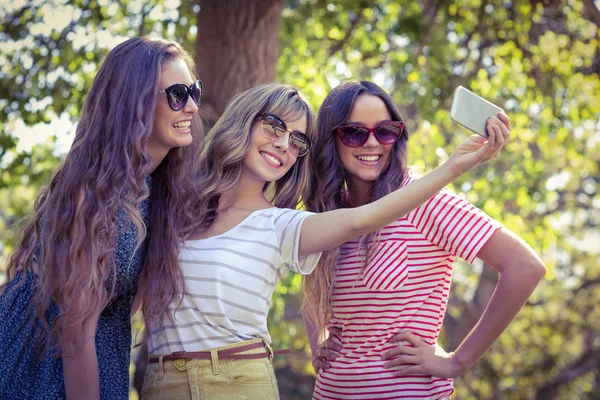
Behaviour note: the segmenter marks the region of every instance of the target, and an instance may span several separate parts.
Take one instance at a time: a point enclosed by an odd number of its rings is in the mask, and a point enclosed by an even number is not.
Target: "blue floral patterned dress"
[[[35,322],[27,319],[32,294],[36,287],[36,276],[30,272],[25,274],[20,272],[0,296],[0,399],[25,399],[52,400],[65,398],[64,381],[62,360],[47,352],[40,354],[32,340],[32,335],[40,326],[39,321]],[[137,232],[135,226],[123,213],[119,211],[119,234],[117,241],[115,256],[117,279],[115,296],[99,317],[95,341],[99,367],[100,389],[101,399],[127,399],[129,392],[129,373],[131,338],[130,310],[132,302],[137,290],[137,284],[147,247],[146,242],[134,253],[137,240]],[[141,204],[140,211],[146,225],[148,220],[149,198]],[[55,303],[49,307],[47,315],[51,324],[59,311]],[[23,284],[7,297],[14,287],[23,279]]]

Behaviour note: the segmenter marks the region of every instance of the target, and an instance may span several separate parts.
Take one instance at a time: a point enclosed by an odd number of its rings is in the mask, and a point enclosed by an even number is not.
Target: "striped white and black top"
[[[313,254],[299,259],[298,254],[301,226],[304,219],[312,213],[304,211],[274,208],[254,211],[235,227],[223,234],[204,239],[186,241],[181,250],[179,260],[184,273],[185,285],[183,300],[179,306],[172,304],[161,328],[154,329],[149,341],[150,354],[169,354],[180,351],[200,351],[258,338],[262,338],[271,341],[267,328],[267,316],[276,284],[289,270],[309,275],[317,264],[320,254]]]

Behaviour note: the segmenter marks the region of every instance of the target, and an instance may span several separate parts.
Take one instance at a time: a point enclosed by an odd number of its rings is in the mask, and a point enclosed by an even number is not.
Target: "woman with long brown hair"
[[[316,215],[312,213],[295,209],[308,179],[310,168],[307,158],[314,135],[313,114],[304,97],[294,87],[278,84],[267,84],[249,90],[235,97],[207,136],[200,162],[199,185],[203,192],[192,209],[197,212],[197,218],[183,244],[179,258],[185,283],[181,296],[172,303],[162,324],[150,323],[148,367],[141,397],[147,399],[191,399],[200,397],[210,399],[277,399],[279,395],[270,359],[273,355],[267,324],[267,317],[275,285],[289,270],[307,275],[314,269],[321,253],[364,233],[371,232],[406,214],[472,167],[496,155],[502,147],[505,137],[493,131],[488,141],[471,138],[460,144],[447,162],[427,176],[372,203],[353,209],[346,208]],[[391,136],[399,133],[392,126]]]
[[[434,196],[416,209],[395,220],[391,220],[376,232],[351,240],[323,255],[314,273],[306,277],[304,283],[305,302],[304,309],[314,358],[313,365],[318,373],[314,399],[447,399],[453,392],[451,379],[463,373],[480,357],[507,326],[528,298],[543,275],[545,268],[531,248],[500,224],[446,188],[439,187]],[[407,168],[407,150],[408,132],[392,98],[378,86],[370,82],[347,81],[330,91],[320,108],[317,125],[316,151],[312,153],[311,185],[303,197],[308,210],[315,212],[349,210],[376,204],[401,188],[411,189],[420,179]],[[455,352],[447,354],[437,343],[447,304],[453,263],[456,255],[472,263],[477,256],[501,273],[497,289],[480,321]],[[499,138],[508,137],[510,123],[507,115],[502,114],[487,121],[487,132]],[[327,349],[318,347],[318,338],[329,327],[330,339],[325,342]]]
[[[201,83],[195,77],[192,60],[178,43],[142,37],[128,40],[117,46],[109,53],[98,72],[87,95],[72,147],[47,186],[40,192],[8,266],[8,281],[2,286],[0,303],[0,398],[23,399],[128,399],[131,335],[130,312],[141,274],[144,292],[154,294],[144,309],[153,310],[171,302],[173,294],[179,292],[181,282],[170,278],[174,269],[179,267],[176,257],[188,200],[193,197],[193,167],[200,149],[202,130],[197,111],[201,100]]]

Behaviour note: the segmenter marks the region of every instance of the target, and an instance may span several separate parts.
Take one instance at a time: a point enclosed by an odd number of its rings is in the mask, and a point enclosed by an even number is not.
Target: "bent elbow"
[[[536,258],[532,259],[526,266],[528,273],[535,282],[538,283],[542,280],[546,273],[546,268],[542,261]]]

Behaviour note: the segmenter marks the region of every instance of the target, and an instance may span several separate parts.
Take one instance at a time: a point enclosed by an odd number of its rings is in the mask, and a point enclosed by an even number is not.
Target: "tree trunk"
[[[279,37],[281,14],[283,7],[283,0],[262,0],[258,1],[238,0],[197,0],[200,7],[197,19],[197,35],[195,60],[198,73],[203,83],[203,111],[206,117],[206,123],[211,127],[223,111],[227,103],[234,95],[257,85],[274,81],[276,77],[278,58],[280,54],[280,42]]]

